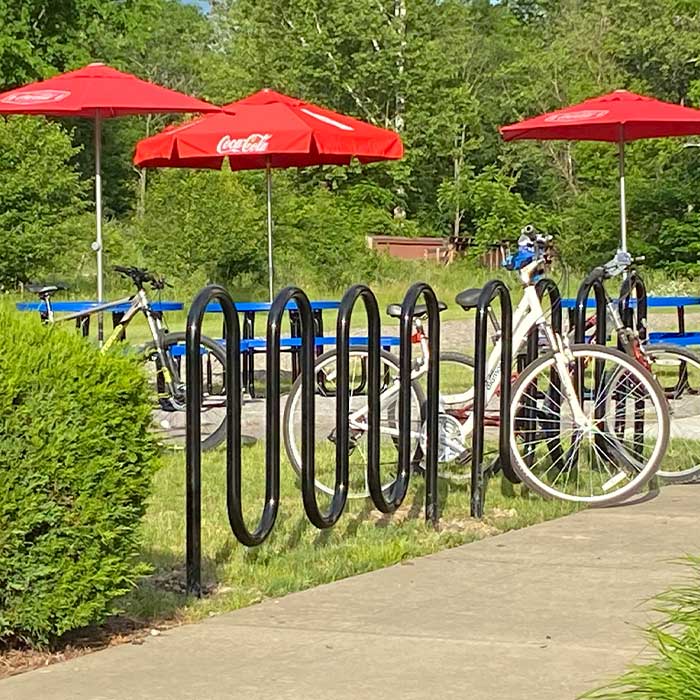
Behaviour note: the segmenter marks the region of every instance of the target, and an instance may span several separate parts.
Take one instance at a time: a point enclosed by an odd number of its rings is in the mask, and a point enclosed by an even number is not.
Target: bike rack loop
[[[595,268],[584,279],[579,288],[576,299],[574,327],[575,325],[575,343],[585,343],[587,301],[592,290],[594,292],[596,303],[596,344],[605,345],[607,341],[607,301],[602,277],[600,273],[600,268]],[[579,401],[583,404],[586,393],[583,362],[579,361],[576,366],[576,384],[579,394]],[[603,379],[603,366],[597,360],[594,365],[594,383],[592,397],[599,397]],[[596,401],[594,411],[596,419],[601,419],[604,411],[604,406]],[[604,450],[603,435],[596,435],[595,439],[598,449]]]
[[[562,315],[561,294],[558,285],[551,278],[542,278],[536,283],[535,288],[539,298],[542,300],[546,294],[549,298],[550,302],[551,314],[550,323],[555,333],[561,336],[563,324]],[[534,327],[530,332],[528,336],[527,355],[527,364],[534,362],[537,358],[539,354],[539,335],[538,328]]]
[[[301,288],[291,286],[282,290],[273,302],[268,319],[267,336],[267,369],[269,378],[267,385],[267,429],[266,464],[274,463],[277,475],[279,475],[280,457],[280,426],[279,422],[280,392],[280,344],[283,316],[289,301],[296,301],[300,324],[301,350],[302,441],[301,449],[302,455],[301,491],[304,508],[309,521],[318,529],[332,528],[342,514],[347,500],[348,482],[348,456],[346,448],[344,460],[337,460],[334,494],[327,513],[320,511],[316,494],[315,479],[315,393],[316,385],[315,362],[315,324],[310,301]],[[342,386],[337,389],[339,396],[348,397],[348,379],[339,377]],[[346,442],[348,439],[348,427],[346,418],[344,429]],[[336,457],[347,442],[342,445],[336,445]],[[279,501],[279,487],[276,496]]]
[[[427,446],[425,457],[426,498],[425,505],[425,518],[436,527],[439,517],[438,472],[437,468],[438,444],[440,322],[438,302],[435,292],[427,283],[417,282],[409,288],[402,303],[400,322],[400,344],[399,375],[400,379],[399,402],[398,474],[386,497],[382,489],[379,469],[372,471],[372,461],[368,473],[368,479],[373,502],[380,511],[386,513],[394,512],[403,502],[407,493],[411,472],[413,455],[411,449],[411,388],[413,315],[418,300],[421,296],[425,299],[429,326],[429,354],[427,380],[426,434]]]
[[[211,301],[218,300],[223,313],[227,339],[226,350],[225,384],[227,388],[226,428],[227,434],[227,503],[229,507],[229,519],[233,492],[236,488],[234,480],[237,474],[238,492],[240,497],[241,440],[240,365],[240,329],[235,304],[227,289],[217,285],[211,285],[201,290],[195,298],[188,314],[186,333],[186,379],[188,388],[186,394],[186,579],[187,592],[201,597],[201,421],[200,408],[202,401],[202,370],[200,349],[202,322],[207,306]]]
[[[337,361],[336,444],[336,485],[343,479],[346,486],[349,479],[349,414],[350,392],[349,378],[350,336],[350,323],[353,310],[358,300],[362,299],[366,311],[368,327],[367,364],[367,380],[362,382],[366,388],[368,405],[367,424],[367,481],[370,495],[374,503],[380,510],[385,503],[381,485],[380,458],[380,391],[381,383],[380,360],[380,337],[381,325],[377,301],[373,292],[366,285],[358,284],[348,289],[341,301],[336,324]],[[334,501],[338,490],[337,486]]]
[[[619,295],[618,308],[621,319],[626,327],[634,329],[638,334],[640,341],[645,341],[647,336],[646,322],[647,318],[647,295],[646,286],[641,276],[634,269],[622,282]],[[640,451],[643,443],[644,423],[644,400],[635,400],[634,432],[635,436],[635,445],[639,446]],[[679,369],[679,384],[687,380],[687,371],[684,363]],[[633,291],[636,298],[636,310],[631,305],[631,297]]]
[[[646,326],[647,316],[647,293],[646,286],[642,278],[636,271],[632,271],[623,281],[621,285],[618,305],[620,316],[623,322],[628,328],[632,328],[638,332],[641,342],[646,339],[647,330]],[[636,310],[633,310],[630,303],[632,291],[636,298]]]
[[[551,313],[550,324],[557,335],[562,337],[563,325],[561,294],[559,288],[555,281],[550,278],[541,278],[534,287],[541,301],[545,295],[549,296]],[[560,377],[554,366],[550,374],[552,384],[547,404],[560,415],[561,400]],[[526,354],[526,366],[535,361],[539,355],[539,327],[535,326],[528,334]],[[558,463],[561,454],[560,443],[561,425],[554,429],[546,430],[548,448],[554,463]],[[536,432],[537,428],[536,412],[532,408],[528,408],[523,418],[524,432]],[[514,472],[512,476],[518,480],[513,483],[518,483],[520,480]],[[533,445],[532,455],[534,456],[535,450]]]
[[[471,516],[477,518],[483,517],[485,491],[484,484],[484,472],[482,468],[484,443],[484,416],[485,412],[487,355],[486,346],[488,335],[488,312],[493,301],[498,297],[501,302],[501,346],[500,369],[501,374],[500,391],[499,464],[509,481],[515,475],[510,465],[510,414],[512,351],[512,307],[509,290],[501,280],[491,280],[483,288],[476,307],[475,338],[475,355],[472,451],[471,484]]]
[[[591,291],[594,291],[596,302],[596,336],[598,344],[604,345],[607,337],[607,316],[605,292],[599,269],[595,269],[585,278],[578,289],[575,306],[575,313],[574,322],[576,343],[585,343],[586,319],[587,301]]]

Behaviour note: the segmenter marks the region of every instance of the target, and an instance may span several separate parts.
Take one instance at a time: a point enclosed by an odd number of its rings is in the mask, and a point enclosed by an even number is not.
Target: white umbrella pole
[[[619,175],[620,197],[620,219],[621,237],[620,246],[623,252],[627,252],[627,227],[626,206],[625,183],[625,158],[624,139],[622,127],[620,131],[619,150]]]
[[[268,269],[269,291],[269,301],[273,301],[273,293],[274,288],[273,281],[273,252],[272,243],[273,231],[272,208],[272,176],[269,161],[266,168],[267,190],[267,217],[268,239]]]
[[[97,263],[97,299],[99,303],[103,303],[103,262],[102,239],[102,193],[101,170],[101,119],[98,111],[95,120],[95,191],[96,213],[96,237],[93,247],[96,253]],[[98,313],[98,340],[101,345],[103,339],[103,313]]]

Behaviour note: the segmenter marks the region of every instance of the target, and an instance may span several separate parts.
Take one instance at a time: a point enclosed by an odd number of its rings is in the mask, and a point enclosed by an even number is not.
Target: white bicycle
[[[543,496],[600,506],[623,502],[640,489],[654,476],[664,456],[670,434],[667,401],[654,377],[633,359],[617,350],[592,344],[571,345],[550,326],[534,285],[548,263],[546,240],[527,226],[520,239],[518,254],[510,256],[508,268],[518,271],[525,292],[513,315],[513,354],[515,358],[534,327],[547,348],[540,357],[515,375],[510,410],[511,467],[517,476],[531,489]],[[438,447],[441,474],[466,475],[470,437],[473,430],[473,379],[469,357],[440,357],[440,405]],[[335,421],[337,354],[334,349],[318,357],[316,370],[316,485],[319,491],[332,494],[335,481]],[[367,348],[350,349],[350,497],[367,497]],[[396,356],[381,350],[380,436],[383,485],[388,489],[397,476],[399,362]],[[428,342],[422,323],[426,307],[415,307],[414,327],[421,350],[411,372],[411,438],[414,467],[421,470],[425,443],[425,400],[421,383],[428,369]],[[295,380],[284,411],[284,437],[287,453],[294,469],[301,474],[301,437],[302,433],[301,378]],[[501,342],[497,339],[487,363],[485,389],[487,406],[498,394],[502,379],[500,369]],[[476,307],[481,289],[468,289],[457,295],[456,301],[465,311]],[[487,444],[496,442],[496,426],[485,426]],[[392,317],[401,314],[399,305],[391,305],[387,311]]]

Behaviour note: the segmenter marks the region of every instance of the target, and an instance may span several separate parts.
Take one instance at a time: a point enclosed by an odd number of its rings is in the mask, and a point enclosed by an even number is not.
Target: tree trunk
[[[464,155],[463,150],[466,137],[466,125],[462,124],[461,134],[457,135],[455,139],[456,152],[454,158],[454,174],[455,208],[453,224],[453,236],[459,236],[462,217],[462,210],[460,204],[460,196],[461,170],[463,165]]]
[[[405,104],[404,86],[405,56],[407,42],[406,39],[406,17],[407,13],[406,0],[394,0],[394,14],[396,31],[399,41],[399,49],[396,60],[397,86],[395,98],[395,109],[394,124],[396,132],[401,132],[405,124],[404,120]]]

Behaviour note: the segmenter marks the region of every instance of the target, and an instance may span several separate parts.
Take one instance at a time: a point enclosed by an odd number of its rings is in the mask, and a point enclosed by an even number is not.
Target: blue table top
[[[234,302],[238,312],[266,312],[270,310],[271,306],[271,302]],[[340,301],[320,300],[322,301],[310,301],[312,310],[331,310],[340,308]],[[206,312],[221,313],[221,305],[217,302],[212,302],[206,306]],[[297,303],[292,300],[286,306],[286,310],[297,310]]]
[[[52,301],[52,307],[55,312],[62,313],[77,313],[85,311],[90,311],[100,304],[96,301],[86,301],[78,300],[76,301]],[[180,302],[164,301],[159,302],[153,302],[151,305],[154,311],[175,311],[184,309],[184,304]],[[18,302],[15,307],[21,311],[39,311],[44,309],[45,305],[43,301],[33,301],[29,302]],[[110,307],[104,313],[125,312],[130,308],[130,304],[125,303]]]
[[[692,305],[700,305],[700,297],[682,296],[647,296],[647,306],[650,308],[654,307],[661,308],[677,308]],[[576,304],[576,299],[570,298],[562,298],[562,308],[571,309],[575,308]],[[595,308],[596,304],[594,296],[587,299],[587,308]],[[630,306],[635,306],[636,300],[632,298]]]

